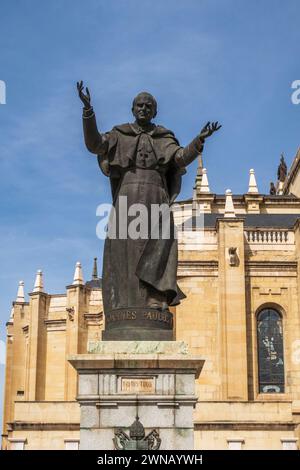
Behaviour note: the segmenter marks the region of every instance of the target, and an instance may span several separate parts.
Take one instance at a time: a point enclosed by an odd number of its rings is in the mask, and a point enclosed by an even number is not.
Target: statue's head
[[[154,97],[150,93],[146,92],[141,92],[134,98],[132,106],[132,112],[135,117],[138,124],[142,125],[149,124],[154,117],[156,116],[157,112],[157,103]]]
[[[286,164],[283,152],[281,155],[280,162],[282,166],[286,167]]]

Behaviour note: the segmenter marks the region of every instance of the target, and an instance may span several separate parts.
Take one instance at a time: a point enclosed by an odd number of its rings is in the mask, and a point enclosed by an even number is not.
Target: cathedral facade
[[[248,191],[241,195],[233,195],[229,189],[225,195],[216,195],[210,189],[206,171],[199,162],[193,198],[177,203],[174,209],[174,217],[178,230],[179,253],[178,283],[187,298],[174,310],[174,339],[184,341],[192,354],[203,357],[205,364],[196,385],[198,400],[194,413],[195,449],[207,450],[222,449],[298,449],[300,434],[300,153],[299,150],[289,172],[281,164],[277,183],[267,196],[259,193],[254,172],[250,170]],[[44,291],[42,272],[38,272],[33,290],[29,295],[29,303],[24,296],[24,286],[21,281],[7,326],[7,349],[2,449],[78,449],[80,438],[80,408],[77,400],[77,373],[67,360],[69,355],[86,353],[88,343],[101,340],[104,323],[101,283],[95,263],[91,281],[84,282],[81,265],[77,262],[73,281],[62,294],[49,294]]]

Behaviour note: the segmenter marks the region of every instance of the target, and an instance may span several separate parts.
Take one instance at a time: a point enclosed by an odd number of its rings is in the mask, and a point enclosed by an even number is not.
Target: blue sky
[[[180,2],[173,0],[150,1],[146,0],[57,0],[41,2],[37,0],[10,0],[0,4],[0,79],[5,81],[7,89],[6,105],[0,105],[0,186],[1,196],[0,267],[0,339],[5,340],[5,323],[9,316],[11,302],[15,297],[19,280],[24,279],[26,293],[32,289],[36,269],[44,270],[46,290],[51,293],[64,291],[64,286],[71,282],[76,260],[82,261],[85,277],[90,278],[93,257],[98,256],[101,265],[103,243],[96,238],[96,208],[99,203],[110,201],[109,183],[99,171],[94,157],[84,148],[81,125],[81,105],[76,95],[75,82],[81,79],[89,86],[99,126],[104,131],[119,123],[131,121],[131,100],[139,91],[148,90],[156,96],[159,106],[156,122],[173,130],[182,144],[186,145],[208,120],[219,120],[224,127],[205,146],[204,159],[212,192],[223,193],[229,187],[235,193],[247,192],[249,169],[254,167],[260,192],[268,192],[269,182],[275,179],[280,153],[284,152],[289,166],[300,144],[299,129],[300,107],[291,103],[291,83],[300,78],[299,61],[299,30],[300,4],[298,0],[187,0]],[[181,198],[191,197],[196,168],[193,163],[184,179]]]

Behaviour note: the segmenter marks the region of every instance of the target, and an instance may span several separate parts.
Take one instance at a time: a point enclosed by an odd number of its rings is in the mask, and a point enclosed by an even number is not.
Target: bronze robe
[[[84,119],[84,132],[88,149],[97,154],[100,168],[110,178],[114,209],[117,216],[128,217],[128,223],[135,218],[121,213],[120,198],[126,196],[128,207],[135,203],[140,203],[146,206],[150,214],[152,204],[172,204],[180,191],[182,174],[186,172],[176,164],[175,155],[183,150],[172,132],[163,127],[152,124],[145,131],[136,124],[125,124],[115,127],[109,132],[101,135],[101,144],[95,145],[97,128],[94,115],[88,119]],[[103,301],[105,314],[121,308],[145,308],[149,307],[164,310],[169,305],[176,305],[185,296],[176,284],[178,254],[173,217],[171,212],[170,223],[170,235],[168,239],[149,237],[153,228],[149,216],[148,239],[114,238],[107,237],[105,241],[103,263]],[[161,216],[158,224],[162,223]]]

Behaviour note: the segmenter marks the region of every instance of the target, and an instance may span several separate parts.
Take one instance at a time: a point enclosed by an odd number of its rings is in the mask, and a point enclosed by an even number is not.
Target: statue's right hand
[[[91,99],[89,91],[87,87],[86,88],[86,94],[83,93],[84,88],[83,83],[83,81],[79,81],[81,82],[77,82],[77,88],[79,97],[83,103],[85,108],[87,108],[87,109],[91,107]]]
[[[200,133],[200,138],[202,138],[204,140],[218,130],[223,126],[219,125],[218,121],[216,122],[211,122],[213,123],[208,122],[202,129]]]

